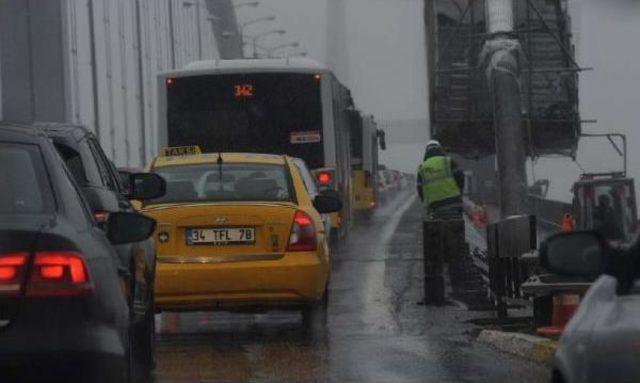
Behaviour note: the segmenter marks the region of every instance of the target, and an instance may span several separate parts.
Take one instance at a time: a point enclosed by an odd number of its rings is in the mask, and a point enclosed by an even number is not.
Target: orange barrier
[[[574,230],[574,220],[571,214],[567,213],[565,213],[561,222],[561,232],[570,232]]]
[[[553,310],[551,326],[539,328],[535,331],[539,334],[544,336],[555,337],[560,336],[566,325],[575,313],[579,305],[580,300],[580,296],[576,294],[564,293],[560,293],[553,296]]]

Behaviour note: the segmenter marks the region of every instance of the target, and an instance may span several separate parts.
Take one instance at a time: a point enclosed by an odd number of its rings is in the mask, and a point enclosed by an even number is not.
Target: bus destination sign
[[[318,130],[311,131],[299,131],[290,133],[290,140],[291,144],[298,144],[317,143],[321,142],[321,132]]]
[[[254,86],[251,84],[238,84],[234,85],[234,94],[236,98],[253,98],[254,96]]]

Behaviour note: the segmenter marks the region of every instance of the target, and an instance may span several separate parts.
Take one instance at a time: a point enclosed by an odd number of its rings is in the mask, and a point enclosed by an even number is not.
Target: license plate
[[[213,229],[186,229],[186,237],[187,245],[209,244],[216,245],[249,244],[255,243],[255,228],[217,228]]]

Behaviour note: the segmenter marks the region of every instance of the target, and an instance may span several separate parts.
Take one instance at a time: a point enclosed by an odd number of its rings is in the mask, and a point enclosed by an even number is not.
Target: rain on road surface
[[[158,315],[157,360],[156,383],[231,382],[513,382],[545,382],[550,378],[546,368],[495,351],[474,341],[472,334],[473,326],[464,322],[479,315],[454,305],[437,308],[418,305],[422,297],[422,271],[419,204],[408,189],[379,209],[368,222],[359,221],[334,254],[330,286],[327,330],[322,333],[309,333],[301,326],[301,314],[294,312],[273,312],[266,314],[195,313],[182,314],[168,313]]]

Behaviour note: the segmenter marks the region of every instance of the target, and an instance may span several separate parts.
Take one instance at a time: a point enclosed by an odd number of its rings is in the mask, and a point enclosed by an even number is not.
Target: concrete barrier
[[[534,362],[546,365],[551,367],[553,360],[553,356],[558,346],[558,342],[550,339],[520,333],[491,330],[483,330],[478,337],[478,341],[488,345],[503,352],[518,356]]]

